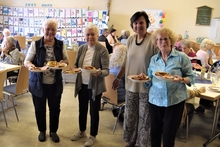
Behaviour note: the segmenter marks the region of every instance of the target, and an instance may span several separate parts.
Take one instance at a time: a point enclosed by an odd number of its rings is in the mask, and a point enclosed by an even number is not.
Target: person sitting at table
[[[126,45],[127,43],[127,39],[128,39],[130,35],[130,31],[125,31],[124,35],[121,37],[123,37],[120,42]]]
[[[14,38],[10,36],[9,37],[5,37],[5,44],[3,49],[2,50],[0,57],[0,61],[1,63],[5,63],[9,64],[18,65],[20,57],[19,51],[16,47],[15,45]],[[12,76],[17,76],[18,74],[18,72],[16,71],[10,71],[12,72],[7,72],[7,77]]]
[[[109,34],[109,30],[107,29],[103,29],[102,32],[102,36],[101,34],[98,38],[98,41],[103,42],[105,42],[106,46],[107,49],[109,54],[113,53],[112,52],[112,47],[109,43],[107,38],[106,38]]]
[[[211,59],[210,60],[210,64],[214,64],[213,63],[212,59],[215,58],[213,59],[217,58],[216,55],[212,49],[214,46],[215,44],[216,43],[209,39],[207,41],[208,45],[207,49],[208,48],[207,52],[209,56]]]
[[[114,29],[112,28],[109,35],[107,37],[108,41],[111,46],[115,46],[113,45],[118,42],[117,38],[116,37],[116,29]]]
[[[200,50],[196,53],[197,57],[201,60],[202,64],[202,66],[208,69],[211,68],[212,60],[212,55],[209,55],[207,51],[208,50],[210,49],[213,43],[210,39],[204,39],[200,45]],[[200,99],[199,104],[199,108],[198,106],[195,110],[195,112],[200,113],[204,113],[206,108],[209,108],[213,106],[213,102],[208,100],[202,99]]]
[[[5,28],[3,31],[3,35],[4,37],[0,40],[1,48],[4,48],[5,44],[4,40],[5,40],[6,37],[10,36],[11,33],[9,29]],[[20,52],[20,49],[21,51],[20,46],[18,41],[14,39],[15,46]]]
[[[177,40],[174,45],[174,48],[179,51],[182,51],[181,48],[182,35],[180,34],[177,35]]]
[[[115,78],[116,77],[122,65],[126,55],[126,46],[124,44],[120,43],[116,43],[113,48],[113,52],[110,57],[110,63],[109,67],[110,69],[110,73],[114,74]],[[124,102],[125,100],[125,77],[123,77],[120,81],[119,85],[117,89],[118,93],[118,102],[121,103],[119,102]]]

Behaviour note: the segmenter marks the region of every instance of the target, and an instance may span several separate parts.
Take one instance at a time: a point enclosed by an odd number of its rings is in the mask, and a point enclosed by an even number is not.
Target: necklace
[[[146,32],[143,38],[139,44],[137,41],[138,34],[137,36],[136,34],[136,39],[135,42],[137,46],[138,44],[138,46],[142,44],[144,41],[147,34],[147,32]]]

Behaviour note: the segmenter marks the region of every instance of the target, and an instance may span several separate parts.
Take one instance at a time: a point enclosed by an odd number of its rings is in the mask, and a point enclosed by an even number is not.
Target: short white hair
[[[57,20],[53,18],[48,18],[50,19],[46,19],[42,25],[43,28],[47,28],[45,27],[49,24],[54,24],[57,31],[58,27],[58,21]]]
[[[201,42],[200,47],[202,49],[206,49],[207,44],[214,45],[215,45],[215,42],[211,40],[206,38],[207,39],[205,39]]]
[[[121,43],[116,43],[113,48],[113,52],[110,57],[110,63],[109,67],[112,68],[112,67],[116,68],[117,67],[122,66],[123,63],[126,55],[126,45],[125,45]]]
[[[95,35],[99,36],[99,29],[96,25],[91,23],[92,24],[89,24],[85,27],[84,32],[85,37],[87,33],[87,32],[89,29],[93,29],[95,33]]]
[[[9,34],[8,36],[10,36],[11,33],[9,29],[7,28],[6,27],[3,31],[3,33],[4,37],[6,33],[10,33]]]

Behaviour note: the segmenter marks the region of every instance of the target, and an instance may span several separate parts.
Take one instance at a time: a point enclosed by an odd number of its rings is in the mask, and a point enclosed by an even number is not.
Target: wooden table
[[[7,72],[17,70],[21,69],[20,68],[20,66],[18,65],[14,65],[10,64],[0,63],[0,70],[6,70]]]

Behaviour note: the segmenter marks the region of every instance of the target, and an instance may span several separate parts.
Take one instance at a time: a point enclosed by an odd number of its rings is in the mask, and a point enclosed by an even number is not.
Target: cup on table
[[[218,74],[214,73],[211,73],[210,78],[213,86],[216,86],[218,82]]]

